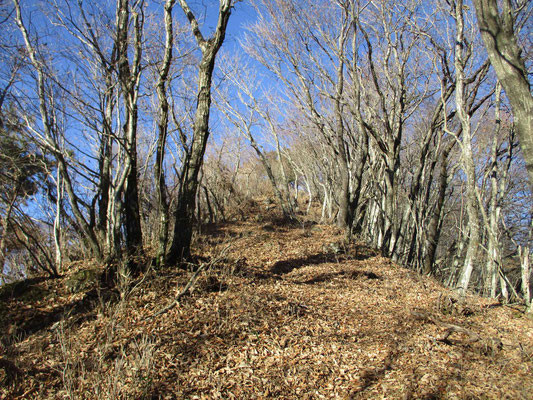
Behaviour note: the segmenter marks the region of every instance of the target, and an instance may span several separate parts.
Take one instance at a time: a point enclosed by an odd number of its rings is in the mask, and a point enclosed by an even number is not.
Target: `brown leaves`
[[[168,304],[187,284],[192,274],[181,271],[161,271],[131,292],[123,302],[105,304],[92,311],[95,319],[86,319],[65,328],[70,348],[66,358],[56,334],[46,329],[40,332],[45,338],[32,335],[15,344],[17,354],[14,363],[25,376],[16,391],[19,395],[39,385],[30,376],[37,376],[36,365],[40,365],[39,380],[44,382],[38,392],[41,398],[53,398],[66,391],[63,371],[66,366],[77,366],[70,379],[71,388],[80,398],[91,397],[86,390],[91,387],[112,388],[119,397],[136,398],[147,396],[164,399],[331,398],[528,398],[533,389],[530,345],[533,341],[532,322],[505,307],[487,307],[490,301],[472,297],[463,305],[456,304],[451,293],[430,279],[418,276],[362,247],[337,255],[323,253],[322,245],[340,240],[339,234],[327,226],[304,232],[302,228],[273,225],[273,230],[264,230],[262,226],[244,222],[219,227],[216,237],[231,238],[232,244],[227,255],[201,275],[188,296],[183,297],[175,308],[153,319],[146,318]],[[225,245],[224,240],[211,241],[206,236],[200,255],[213,258]],[[38,304],[42,309],[75,300],[69,293],[58,293],[56,304]],[[431,318],[413,318],[410,310],[417,310]],[[474,332],[480,340],[469,340]],[[48,346],[38,345],[47,339]]]

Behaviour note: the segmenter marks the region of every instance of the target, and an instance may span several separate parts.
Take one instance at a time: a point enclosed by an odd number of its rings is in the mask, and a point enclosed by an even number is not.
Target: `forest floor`
[[[0,398],[57,399],[260,399],[264,398],[287,399],[533,399],[533,322],[525,316],[520,306],[503,306],[492,300],[469,295],[464,303],[457,300],[456,295],[430,278],[420,276],[384,258],[365,246],[355,245],[339,253],[335,245],[341,238],[340,233],[327,225],[286,225],[254,220],[211,226],[195,239],[195,254],[212,260],[186,296],[171,310],[154,317],[180,293],[194,273],[178,269],[151,270],[136,280],[123,279],[116,289],[89,285],[72,293],[69,276],[88,266],[86,261],[73,264],[63,278],[52,280],[35,279],[0,293],[1,343],[0,350]]]

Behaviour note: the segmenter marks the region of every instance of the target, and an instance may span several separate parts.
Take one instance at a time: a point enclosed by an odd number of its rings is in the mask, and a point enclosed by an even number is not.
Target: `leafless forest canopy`
[[[532,222],[533,128],[530,85],[533,62],[533,3],[526,0],[404,0],[340,0],[148,1],[0,0],[0,80],[0,272],[3,283],[40,274],[63,275],[72,261],[91,259],[111,269],[124,264],[134,276],[147,267],[179,266],[195,257],[193,237],[207,225],[262,217],[255,205],[269,202],[286,224],[332,223],[342,230],[345,244],[360,241],[401,265],[438,278],[444,285],[510,301],[530,302]]]

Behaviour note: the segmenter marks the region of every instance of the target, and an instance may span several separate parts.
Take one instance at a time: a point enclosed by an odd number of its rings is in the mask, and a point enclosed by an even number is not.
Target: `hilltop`
[[[504,306],[492,300],[471,296],[462,301],[432,278],[423,277],[390,261],[362,244],[340,248],[341,234],[329,226],[317,224],[300,225],[253,220],[208,226],[196,237],[194,249],[204,270],[176,306],[157,316],[184,288],[195,272],[172,268],[148,272],[137,278],[123,277],[116,287],[109,288],[99,280],[99,266],[83,260],[73,264],[63,277],[53,280],[36,279],[1,289],[0,397],[11,399],[22,398],[235,399],[268,398],[291,399],[347,398],[432,399],[502,398],[533,399],[533,321],[525,317],[520,306]]]

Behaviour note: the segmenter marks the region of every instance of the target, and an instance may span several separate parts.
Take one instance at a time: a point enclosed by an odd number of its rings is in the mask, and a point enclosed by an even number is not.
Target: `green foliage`
[[[35,194],[39,188],[39,184],[43,181],[48,171],[50,162],[37,149],[27,138],[22,135],[20,127],[12,125],[4,125],[0,130],[0,197],[3,203],[15,197],[23,198]]]

